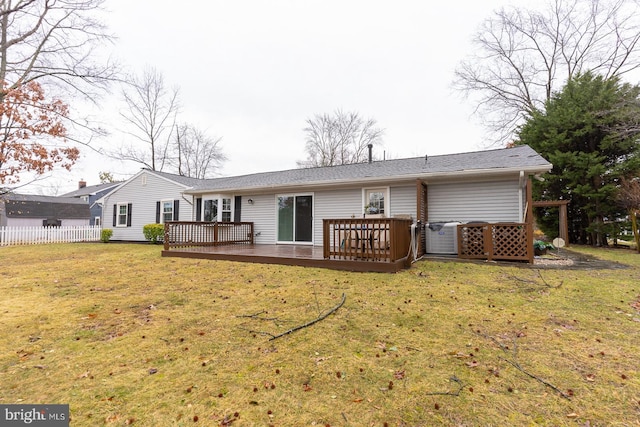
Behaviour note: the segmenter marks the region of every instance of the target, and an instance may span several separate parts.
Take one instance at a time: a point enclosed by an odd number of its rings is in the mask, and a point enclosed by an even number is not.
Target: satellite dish
[[[564,239],[557,237],[559,238],[555,238],[552,243],[556,248],[561,248],[565,246],[565,242]]]

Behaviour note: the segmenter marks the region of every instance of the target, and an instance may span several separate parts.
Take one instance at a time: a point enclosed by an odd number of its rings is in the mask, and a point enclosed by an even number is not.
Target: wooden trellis
[[[458,256],[462,258],[496,260],[519,260],[533,262],[532,227],[527,223],[500,223],[490,224],[481,223],[479,224],[462,224],[458,226]]]

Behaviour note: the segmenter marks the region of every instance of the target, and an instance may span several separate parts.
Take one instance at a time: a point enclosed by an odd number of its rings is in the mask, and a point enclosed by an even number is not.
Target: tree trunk
[[[636,245],[636,249],[639,254],[640,252],[640,233],[638,229],[638,225],[637,220],[638,216],[640,216],[640,210],[630,210],[630,215],[632,227],[632,231]]]

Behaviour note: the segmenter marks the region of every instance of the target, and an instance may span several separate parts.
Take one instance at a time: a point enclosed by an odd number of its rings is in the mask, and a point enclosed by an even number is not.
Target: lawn
[[[0,403],[69,403],[72,426],[188,426],[192,425],[275,426],[531,426],[640,426],[640,255],[627,250],[581,248],[577,250],[625,264],[630,268],[591,270],[538,270],[529,267],[480,263],[421,261],[398,274],[350,273],[319,269],[160,257],[160,246],[106,243],[0,248]],[[320,317],[332,310],[336,310],[318,322],[275,339],[270,338]]]

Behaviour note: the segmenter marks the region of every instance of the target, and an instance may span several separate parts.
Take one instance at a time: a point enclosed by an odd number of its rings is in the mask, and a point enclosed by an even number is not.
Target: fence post
[[[494,248],[493,239],[493,225],[487,225],[483,227],[484,252],[490,262],[493,257]]]

